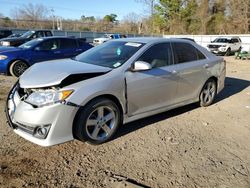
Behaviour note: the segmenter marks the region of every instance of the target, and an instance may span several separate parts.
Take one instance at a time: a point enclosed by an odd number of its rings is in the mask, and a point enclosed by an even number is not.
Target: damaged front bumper
[[[19,84],[17,83],[13,88],[9,94],[6,104],[6,108],[5,110],[8,123],[10,127],[14,129],[15,133],[28,140],[36,144],[43,146],[49,146],[61,143],[68,141],[73,140],[72,127],[74,118],[77,112],[79,107],[76,105],[68,105],[69,103],[58,103],[42,107],[35,107],[30,104],[26,103],[19,94]]]

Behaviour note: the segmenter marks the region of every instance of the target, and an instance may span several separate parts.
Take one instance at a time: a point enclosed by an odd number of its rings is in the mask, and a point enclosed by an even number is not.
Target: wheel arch
[[[123,106],[120,101],[115,95],[109,94],[101,94],[103,95],[99,95],[94,97],[87,102],[84,106],[80,107],[75,115],[73,122],[72,130],[73,136],[74,138],[78,138],[77,137],[74,133],[74,129],[76,122],[76,120],[82,109],[85,106],[90,103],[94,100],[102,98],[104,99],[108,99],[114,102],[118,107],[120,111],[121,118],[121,122],[123,122],[124,115],[125,109],[124,110]]]
[[[12,60],[8,63],[7,72],[7,74],[10,75],[10,68],[12,64],[16,61],[22,61],[28,65],[30,68],[30,65],[27,60],[21,58],[17,58]]]

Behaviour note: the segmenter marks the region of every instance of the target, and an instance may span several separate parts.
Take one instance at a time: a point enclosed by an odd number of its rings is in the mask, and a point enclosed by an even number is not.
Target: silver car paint
[[[198,61],[168,66],[140,72],[131,72],[129,69],[136,59],[153,44],[164,42],[177,41],[184,41],[179,39],[134,38],[136,39],[120,39],[124,41],[141,42],[147,43],[122,66],[111,71],[103,75],[96,77],[67,86],[61,89],[74,89],[74,93],[66,100],[72,103],[83,106],[96,97],[104,95],[108,95],[117,98],[123,110],[124,123],[130,122],[138,119],[194,102],[199,101],[199,94],[203,86],[207,79],[213,76],[218,78],[218,93],[224,87],[225,71],[225,65],[221,57],[217,57],[195,43],[187,41],[203,52],[207,59]],[[51,129],[46,139],[38,139],[17,129],[14,131],[23,137],[37,144],[44,146],[49,146],[68,141],[73,139],[72,126],[75,115],[79,108],[63,104],[58,104],[34,109],[31,105],[19,100],[12,121],[32,126],[47,124],[52,124]],[[54,85],[60,83],[62,79],[73,73],[77,73],[105,71],[111,70],[107,68],[75,62],[71,60],[60,60],[52,70],[50,63],[43,63],[34,65],[24,74],[20,77],[20,85],[24,88],[36,88]],[[60,61],[66,61],[69,66]],[[50,78],[53,77],[53,82]]]

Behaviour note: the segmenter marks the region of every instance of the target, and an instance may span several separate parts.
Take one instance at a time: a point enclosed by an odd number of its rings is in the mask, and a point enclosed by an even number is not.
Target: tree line
[[[117,15],[112,13],[104,16],[103,18],[98,18],[94,16],[87,16],[83,15],[78,19],[67,19],[54,15],[54,10],[40,4],[28,4],[12,10],[12,17],[6,17],[0,13],[0,27],[22,28],[51,29],[57,29],[81,31],[108,32],[115,32],[141,34],[245,34],[250,33],[250,0],[134,0],[143,4],[148,11],[148,15],[140,15],[136,13],[130,13],[121,20],[117,20]]]

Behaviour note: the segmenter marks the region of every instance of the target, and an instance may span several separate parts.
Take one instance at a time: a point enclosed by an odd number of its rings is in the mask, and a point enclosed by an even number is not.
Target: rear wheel
[[[25,70],[29,67],[28,64],[23,61],[19,60],[15,61],[11,64],[9,71],[12,76],[18,77],[22,75]]]
[[[214,100],[217,90],[216,83],[213,79],[209,79],[205,84],[203,87],[203,88],[200,94],[200,106],[205,107],[211,105]]]
[[[87,141],[88,143],[95,144],[101,144],[111,139],[117,130],[119,126],[121,123],[121,113],[117,105],[112,101],[108,99],[104,98],[100,98],[92,101],[79,111],[74,124],[73,132],[74,136],[80,140],[81,141]]]

